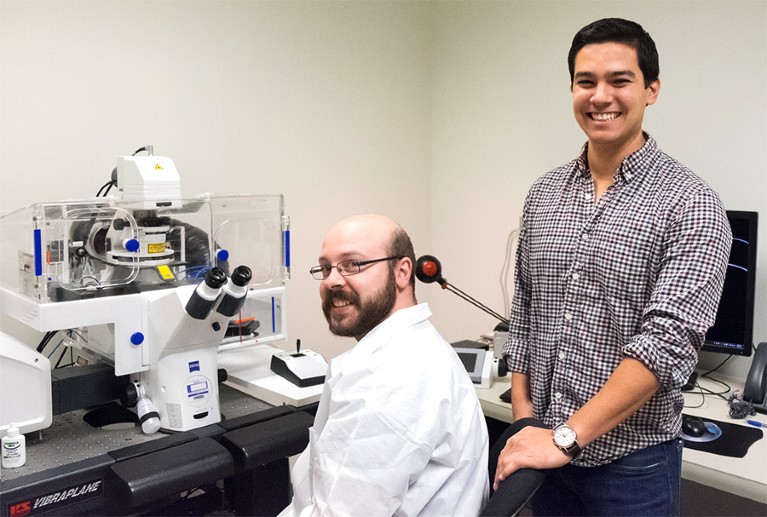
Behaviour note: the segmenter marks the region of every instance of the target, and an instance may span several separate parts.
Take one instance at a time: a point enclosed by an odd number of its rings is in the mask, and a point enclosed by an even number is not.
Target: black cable
[[[683,407],[688,409],[695,408],[700,408],[705,404],[705,400],[707,396],[716,396],[726,401],[729,400],[724,395],[730,390],[728,386],[728,391],[722,392],[715,392],[707,388],[702,387],[699,383],[696,383],[698,390],[696,393],[701,395],[701,402],[697,405],[684,405]],[[687,393],[692,394],[692,391]]]
[[[710,375],[718,370],[732,358],[732,354],[730,354],[718,365],[711,370],[702,374],[701,377],[704,377],[725,387],[725,391],[719,392],[715,392],[707,388],[703,388],[697,380],[695,384],[701,397],[701,401],[699,405],[695,406],[683,406],[686,408],[701,408],[705,403],[705,399],[707,395],[716,396],[721,398],[724,400],[729,400],[724,395],[731,392],[732,389],[730,385],[719,379],[713,377]]]
[[[720,392],[716,392],[707,388],[700,387],[701,392],[705,391],[704,397],[707,395],[716,396],[724,400],[727,400],[727,397],[723,396],[725,395],[729,392],[729,388],[728,386],[728,391]]]
[[[701,399],[700,403],[697,405],[691,406],[693,405],[683,405],[683,408],[687,409],[704,407],[703,406],[705,403],[705,395],[702,390],[701,388],[699,394],[700,392]]]
[[[711,374],[715,372],[725,365],[734,355],[730,354],[717,366],[711,370],[707,372],[702,374],[701,377],[704,377],[725,387],[726,391],[722,392],[722,394],[727,394],[732,390],[731,386],[725,382],[719,379],[712,377]]]
[[[45,348],[58,331],[48,331],[41,340],[39,344],[38,343],[37,351],[38,353],[42,353]]]
[[[112,187],[116,185],[116,168],[112,174],[112,179],[108,182],[103,185],[97,192],[96,197],[106,197],[111,189]],[[144,152],[150,149],[146,146],[140,148],[133,152],[132,156],[134,156],[141,152]]]
[[[480,302],[451,284],[445,281],[443,287],[476,307],[480,309],[499,320],[508,324],[510,323],[508,319],[502,316],[493,310],[486,307]]]
[[[721,385],[725,388],[725,391],[721,392],[722,394],[726,394],[731,392],[732,390],[731,386],[727,383],[719,379],[710,376],[704,375],[706,378]]]
[[[66,337],[69,337],[71,340],[71,333],[67,331],[67,336],[63,337],[54,350],[50,355],[49,358],[55,353],[59,346],[64,345],[64,347],[57,360],[53,368],[54,369],[65,368],[63,367],[70,366],[74,362],[73,359],[72,347],[64,343]],[[70,365],[61,366],[61,362],[67,353],[68,350],[70,353]]]
[[[734,355],[730,354],[717,366],[713,369],[701,375],[704,377],[708,377],[710,375],[709,374],[713,373],[718,370],[728,362],[733,356]]]
[[[49,336],[50,332],[47,332],[41,340],[38,345],[36,350],[38,353],[42,353],[46,345],[49,338]]]
[[[71,355],[71,347],[65,345],[66,348],[63,350],[58,359],[53,369],[57,369],[62,368],[61,363],[61,362],[63,358],[66,354],[67,353],[67,349],[69,349]],[[70,366],[73,362],[73,360],[70,360]]]
[[[98,191],[96,195],[96,197],[100,197],[102,196],[102,190],[103,192],[106,187],[108,192],[109,187],[110,189],[113,184],[113,183],[110,179],[110,181],[104,184]],[[105,192],[103,195],[105,196],[106,194]]]

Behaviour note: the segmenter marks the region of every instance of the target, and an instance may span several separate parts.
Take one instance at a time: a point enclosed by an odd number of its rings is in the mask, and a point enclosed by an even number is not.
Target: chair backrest
[[[545,472],[533,469],[521,469],[515,472],[501,482],[496,491],[492,493],[492,485],[497,465],[498,458],[508,439],[525,427],[529,426],[547,428],[540,420],[533,418],[523,418],[512,423],[491,448],[488,465],[491,488],[491,497],[480,515],[485,517],[517,516],[524,508],[543,482],[546,476]]]

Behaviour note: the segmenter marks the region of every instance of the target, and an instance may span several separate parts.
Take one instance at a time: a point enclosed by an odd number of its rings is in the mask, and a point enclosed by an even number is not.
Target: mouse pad
[[[707,452],[714,454],[739,458],[743,458],[752,444],[763,438],[763,433],[762,429],[734,424],[703,418],[704,422],[709,432],[713,429],[717,429],[722,434],[718,438],[708,441],[694,441],[683,436],[684,440],[684,446],[691,449]],[[707,424],[714,424],[712,427]]]

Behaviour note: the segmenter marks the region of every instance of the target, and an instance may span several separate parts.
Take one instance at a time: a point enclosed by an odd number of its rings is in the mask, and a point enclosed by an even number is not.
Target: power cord
[[[741,391],[736,391],[732,392],[731,386],[725,382],[710,375],[717,371],[733,357],[729,354],[719,365],[701,376],[721,385],[726,389],[723,391],[717,392],[703,387],[696,381],[695,385],[702,397],[700,404],[695,406],[684,406],[687,408],[698,408],[703,406],[706,396],[716,396],[727,401],[729,408],[728,415],[733,419],[744,419],[750,416],[757,415],[752,402],[744,400]],[[729,396],[725,397],[726,396],[729,392]]]
[[[732,358],[732,354],[730,354],[718,365],[714,368],[704,373],[700,376],[721,385],[725,388],[724,391],[716,392],[707,388],[702,387],[696,379],[695,386],[700,394],[701,396],[701,400],[700,404],[693,406],[683,406],[686,408],[698,408],[704,405],[706,396],[716,396],[724,400],[728,400],[728,398],[724,396],[732,391],[731,386],[725,382],[712,376],[711,375],[722,367]]]

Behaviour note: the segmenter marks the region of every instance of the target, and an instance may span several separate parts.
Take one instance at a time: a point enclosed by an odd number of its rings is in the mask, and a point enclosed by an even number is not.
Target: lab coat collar
[[[354,347],[334,359],[331,363],[331,374],[338,371],[371,355],[389,343],[393,334],[404,328],[416,325],[428,320],[432,313],[427,303],[422,303],[417,305],[398,310],[382,322],[361,339]]]
[[[432,313],[427,303],[421,303],[421,304],[398,310],[378,325],[359,341],[356,347],[363,350],[369,349],[370,354],[387,343],[391,334],[398,331],[403,328],[418,324],[429,319]]]

